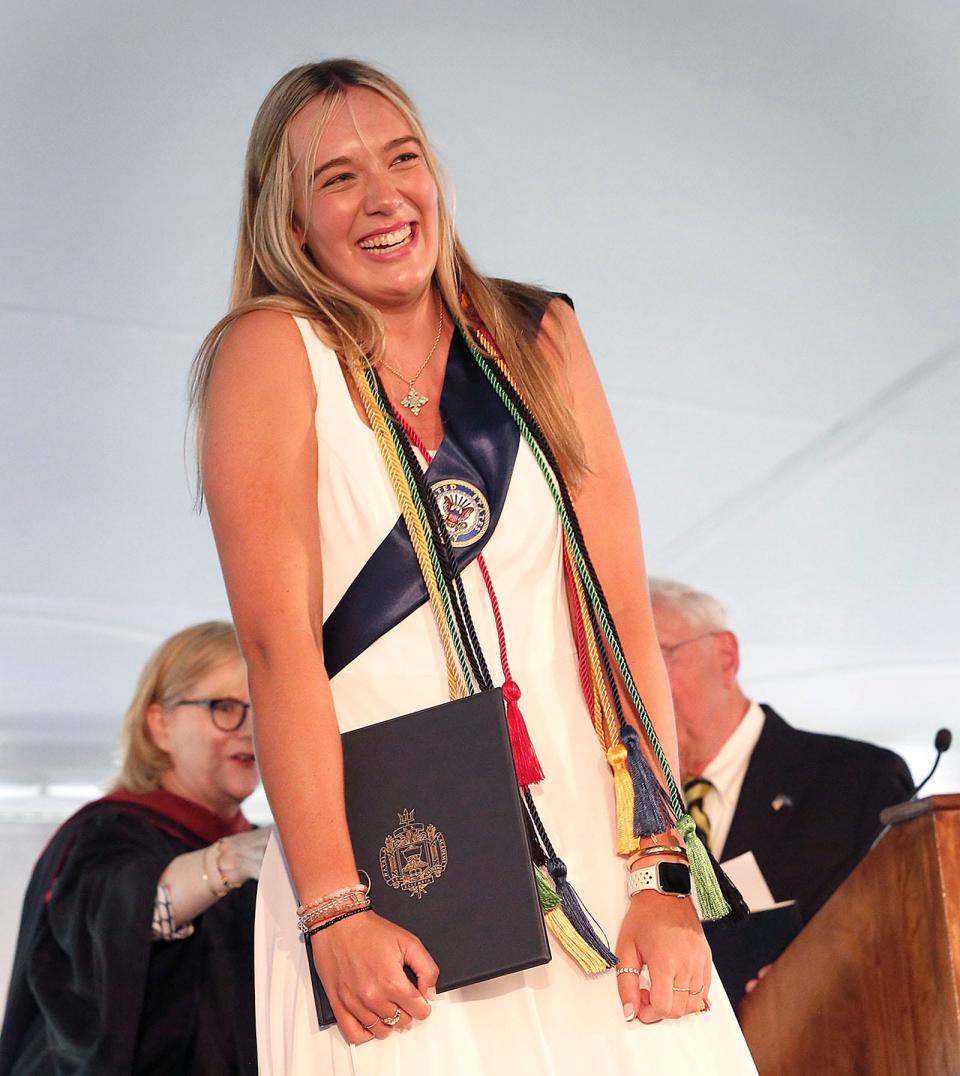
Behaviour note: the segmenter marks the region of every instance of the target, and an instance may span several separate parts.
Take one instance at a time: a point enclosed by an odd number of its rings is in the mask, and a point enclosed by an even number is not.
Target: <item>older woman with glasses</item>
[[[256,884],[269,829],[253,829],[240,808],[258,784],[246,670],[232,625],[215,621],[188,628],[165,641],[148,661],[126,717],[122,738],[122,766],[111,793],[81,809],[59,829],[38,861],[27,891],[0,1047],[0,1074],[57,1073],[236,1073],[255,1070],[252,934]]]

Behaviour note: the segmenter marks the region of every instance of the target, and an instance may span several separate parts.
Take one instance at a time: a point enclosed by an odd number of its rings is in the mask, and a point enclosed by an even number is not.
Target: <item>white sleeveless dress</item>
[[[712,1011],[647,1026],[623,1020],[614,972],[588,978],[552,940],[553,958],[546,966],[439,995],[428,1022],[357,1047],[349,1045],[336,1027],[318,1028],[304,943],[298,937],[294,896],[277,839],[273,836],[262,864],[256,915],[256,990],[259,1063],[262,1076],[483,1076],[525,1070],[543,1076],[693,1072],[735,1074],[756,1072],[733,1013],[716,976],[710,992]],[[611,780],[583,701],[563,585],[560,530],[553,503],[528,448],[521,442],[503,512],[484,552],[502,610],[512,673],[523,690],[521,707],[547,778],[533,792],[545,824],[583,900],[614,943],[626,905],[624,868],[614,849],[615,822]],[[318,339],[308,322],[298,318],[317,391],[318,489],[325,615],[329,613],[399,517],[397,503],[373,435],[356,412],[335,354]],[[347,731],[447,700],[444,660],[432,611],[425,603],[333,677],[332,688],[340,729]],[[489,601],[476,561],[462,575],[467,596],[495,682],[500,682],[497,641]]]

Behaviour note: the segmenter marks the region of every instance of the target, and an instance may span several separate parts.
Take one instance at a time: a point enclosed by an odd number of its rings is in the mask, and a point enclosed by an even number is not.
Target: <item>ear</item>
[[[732,631],[723,631],[717,636],[719,663],[724,688],[730,688],[736,683],[740,666],[738,638]]]
[[[295,216],[291,226],[291,233],[294,243],[301,248],[305,247],[306,235],[305,230]]]
[[[146,725],[151,738],[155,744],[160,750],[169,751],[170,740],[167,725],[167,714],[159,704],[155,703],[149,706],[146,713]]]

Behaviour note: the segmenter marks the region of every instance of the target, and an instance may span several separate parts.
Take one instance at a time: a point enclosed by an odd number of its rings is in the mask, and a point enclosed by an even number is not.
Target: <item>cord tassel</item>
[[[580,937],[605,963],[607,967],[615,967],[619,959],[610,950],[606,942],[599,937],[594,928],[589,915],[567,878],[567,867],[558,857],[550,857],[546,865],[562,903],[562,909],[574,930]]]
[[[524,719],[517,703],[521,694],[519,686],[510,678],[503,683],[502,692],[506,701],[508,726],[511,746],[519,785],[524,788],[544,780],[544,774],[533,745]]]
[[[607,964],[580,936],[573,927],[563,910],[560,897],[547,881],[540,870],[535,870],[535,874],[541,908],[547,927],[567,954],[574,959],[586,974],[596,974],[607,970]]]
[[[633,833],[637,837],[647,837],[665,832],[671,823],[663,810],[663,790],[655,777],[642,749],[638,731],[631,725],[627,724],[621,727],[620,738],[627,751],[627,764],[633,784],[634,800]]]
[[[562,948],[581,968],[586,974],[595,975],[606,971],[610,965],[587,944],[575,929],[563,911],[562,906],[558,906],[543,915],[545,923]]]
[[[636,849],[637,841],[634,835],[635,796],[633,782],[627,765],[628,751],[624,743],[618,742],[607,749],[606,756],[613,773],[617,837],[617,851],[619,855],[628,855]]]
[[[561,898],[551,886],[540,869],[535,869],[534,871],[538,892],[538,896],[541,909],[544,914],[549,912],[561,905]]]
[[[751,914],[749,908],[740,892],[724,871],[708,848],[705,848],[722,894],[730,908],[729,922],[735,924],[744,922]]]
[[[711,865],[709,853],[697,834],[695,822],[689,814],[683,813],[677,819],[677,830],[685,843],[690,871],[696,890],[701,917],[705,921],[722,919],[732,911],[725,899],[720,885]]]
[[[526,788],[544,780],[544,774],[538,759],[522,714],[517,703],[521,694],[519,686],[513,681],[508,660],[505,631],[498,601],[491,577],[482,554],[476,559],[487,589],[495,620],[501,661],[505,679],[502,690],[507,706],[507,718],[512,752],[519,786]],[[415,430],[400,416],[395,417],[410,441],[420,452],[429,466],[433,462],[433,457]],[[476,653],[480,654],[478,642]]]

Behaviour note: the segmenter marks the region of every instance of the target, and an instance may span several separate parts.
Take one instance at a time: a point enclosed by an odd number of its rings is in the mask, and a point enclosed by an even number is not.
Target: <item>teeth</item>
[[[368,238],[360,241],[359,246],[363,249],[380,249],[399,245],[412,237],[412,227],[408,224],[393,231]]]

